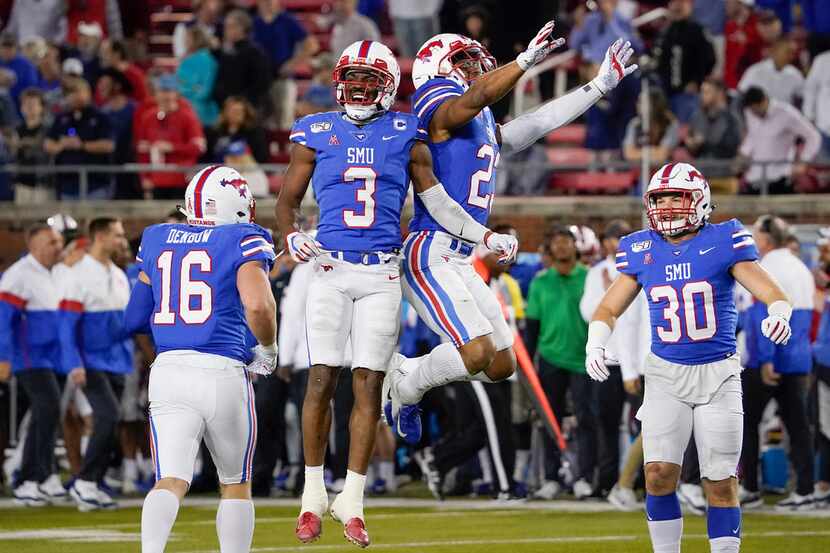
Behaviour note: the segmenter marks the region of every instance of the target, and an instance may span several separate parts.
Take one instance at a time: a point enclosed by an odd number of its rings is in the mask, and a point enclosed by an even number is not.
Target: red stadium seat
[[[587,165],[593,161],[593,154],[591,150],[579,147],[547,147],[546,152],[548,161],[552,164],[554,169],[558,166]]]
[[[634,172],[613,173],[599,172],[566,172],[554,174],[551,180],[552,188],[557,191],[572,194],[576,193],[585,194],[623,194],[628,192],[632,189],[634,182]]]
[[[275,131],[269,131],[268,137],[270,160],[271,163],[288,163],[290,160],[290,143],[289,138],[290,130],[279,130]]]
[[[548,134],[546,139],[549,144],[582,146],[584,144],[586,136],[586,130],[585,125],[579,124],[571,124],[560,128]]]

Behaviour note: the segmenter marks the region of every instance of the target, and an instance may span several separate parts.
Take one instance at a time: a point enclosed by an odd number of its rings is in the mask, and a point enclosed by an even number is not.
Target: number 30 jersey
[[[237,270],[248,261],[260,261],[266,271],[270,272],[275,256],[272,238],[266,230],[256,224],[236,224],[208,227],[183,224],[159,224],[145,228],[137,258],[143,271],[150,279],[154,301],[154,311],[149,320],[157,352],[176,350],[191,350],[219,355],[247,362],[250,357],[251,338],[237,287]]]
[[[652,333],[652,352],[660,358],[682,365],[701,365],[728,358],[736,352],[736,335],[737,313],[733,295],[734,279],[729,269],[738,262],[758,260],[758,252],[751,234],[736,219],[718,224],[705,224],[694,237],[676,245],[670,243],[654,230],[644,230],[628,235],[621,240],[616,255],[616,266],[619,271],[635,278],[642,287],[648,300]]]
[[[346,120],[342,112],[328,112],[310,115],[298,120],[291,131],[289,140],[315,150],[316,162],[311,181],[320,216],[316,238],[326,250],[365,252],[388,252],[402,248],[400,220],[410,181],[409,171],[410,151],[416,140],[426,140],[426,132],[419,128],[417,119],[411,114],[389,111],[370,123],[358,126]]]
[[[448,140],[439,143],[427,142],[432,154],[435,174],[450,196],[456,201],[480,224],[487,225],[493,198],[495,182],[495,168],[498,162],[499,148],[497,137],[497,125],[489,107],[484,109],[468,123],[454,130]],[[425,83],[415,91],[413,98],[413,112],[417,115],[421,128],[428,130],[433,116],[441,104],[454,97],[461,96],[465,91],[457,82],[443,78],[434,78]],[[409,226],[411,231],[444,230],[432,217],[416,194],[413,218]]]

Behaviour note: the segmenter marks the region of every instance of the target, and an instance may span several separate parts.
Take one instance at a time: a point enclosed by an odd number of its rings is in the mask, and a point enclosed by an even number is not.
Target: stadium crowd
[[[87,176],[87,194],[94,199],[181,198],[190,167],[215,161],[241,167],[256,196],[268,196],[280,180],[258,165],[286,159],[279,145],[295,117],[335,107],[330,77],[334,54],[355,40],[383,38],[408,60],[437,29],[463,32],[482,42],[499,59],[508,61],[541,21],[554,14],[578,59],[571,81],[588,80],[615,36],[626,36],[644,57],[640,77],[629,79],[586,113],[577,149],[541,143],[522,155],[532,172],[507,170],[499,193],[543,194],[562,177],[551,162],[594,165],[614,161],[696,159],[718,192],[781,193],[822,189],[825,177],[814,160],[830,155],[830,13],[818,1],[669,0],[667,21],[638,31],[633,18],[662,2],[598,0],[588,10],[582,2],[530,2],[520,13],[494,1],[334,0],[326,13],[292,13],[289,0],[194,0],[191,18],[177,23],[170,38],[175,71],[149,54],[139,12],[150,13],[156,2],[61,2],[13,1],[0,42],[0,129],[4,162],[35,170],[4,175],[0,198],[26,204],[80,197],[78,172],[37,171],[47,166],[122,165],[132,162],[181,166],[181,171],[112,174],[98,168]],[[569,490],[578,498],[606,498],[621,509],[638,509],[634,490],[641,485],[642,448],[634,415],[641,398],[640,374],[651,334],[643,306],[626,314],[625,336],[617,336],[612,379],[599,385],[584,373],[587,320],[614,276],[617,240],[633,229],[624,221],[611,221],[599,230],[580,225],[552,227],[539,252],[526,252],[508,269],[483,250],[475,253],[476,270],[502,298],[505,314],[526,345],[543,392],[540,396],[524,372],[503,384],[459,383],[428,393],[422,405],[428,430],[416,448],[397,443],[388,427],[379,424],[371,491],[381,495],[422,476],[437,497],[468,494],[550,500]],[[154,350],[145,338],[125,338],[119,321],[136,276],[135,251],[118,219],[97,218],[82,229],[64,214],[27,230],[26,256],[5,270],[0,286],[0,382],[15,376],[18,403],[10,405],[8,384],[2,384],[0,450],[5,450],[11,433],[18,439],[4,462],[4,481],[23,505],[37,506],[66,497],[66,473],[105,508],[114,507],[113,493],[132,494],[152,484],[153,473],[146,419],[146,381]],[[788,490],[788,459],[796,474],[793,494],[780,502],[783,509],[803,510],[830,504],[830,306],[823,297],[830,281],[830,232],[821,235],[811,273],[800,259],[797,240],[780,218],[764,216],[752,228],[765,264],[795,300],[802,325],[787,347],[774,348],[751,331],[763,316],[749,298],[742,297],[745,433],[741,498],[746,508],[762,504],[761,492]],[[271,275],[280,315],[280,367],[276,375],[255,381],[258,430],[253,469],[254,495],[296,494],[303,488],[299,423],[308,368],[303,333],[309,268],[282,257]],[[334,403],[329,488],[338,491],[345,476],[351,389],[348,370],[340,376]],[[401,319],[401,352],[417,357],[439,341],[407,306]],[[696,513],[705,508],[693,454],[688,454],[679,496]],[[193,491],[217,487],[209,455],[202,455]],[[406,110],[411,87],[403,86],[398,106]],[[549,97],[552,85],[541,76],[540,96]],[[548,402],[559,426],[541,415]],[[507,118],[507,103],[495,111]]]
[[[816,191],[829,186],[823,159],[830,158],[830,81],[827,76],[830,19],[818,0],[697,0],[645,1],[621,0],[530,2],[519,14],[495,0],[339,0],[295,4],[288,0],[234,0],[73,2],[18,0],[7,4],[0,44],[0,161],[24,170],[0,173],[0,198],[23,203],[79,197],[78,169],[60,172],[48,166],[112,165],[116,173],[97,172],[87,175],[87,193],[95,199],[179,198],[188,174],[198,164],[225,162],[244,166],[257,196],[267,196],[281,185],[280,170],[261,164],[286,163],[287,132],[295,118],[336,106],[330,80],[333,57],[354,40],[381,39],[400,55],[404,74],[395,109],[407,110],[412,89],[408,69],[422,42],[438,30],[465,33],[483,43],[499,61],[510,61],[537,22],[554,17],[576,56],[566,67],[569,85],[590,80],[614,36],[631,40],[643,69],[586,113],[566,139],[555,133],[517,159],[501,184],[504,193],[517,195],[634,190],[639,162],[647,149],[652,164],[695,159],[714,177],[715,190],[733,193]],[[181,166],[181,171],[135,173],[116,169],[130,162]],[[604,188],[599,165],[616,160],[618,188]],[[551,74],[543,74],[532,82],[543,100],[553,93]],[[637,24],[637,16],[666,6],[667,12],[655,22]],[[643,80],[648,81],[649,122],[641,121]],[[575,176],[591,170],[593,185],[575,186]],[[495,109],[500,120],[509,117],[509,99]],[[556,166],[580,166],[578,172]]]

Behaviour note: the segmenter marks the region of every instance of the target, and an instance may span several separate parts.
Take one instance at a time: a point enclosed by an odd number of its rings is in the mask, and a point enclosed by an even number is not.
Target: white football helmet
[[[595,232],[590,227],[586,226],[571,225],[569,229],[575,238],[575,244],[581,259],[590,263],[597,259],[600,251],[600,243]]]
[[[190,180],[185,193],[185,212],[189,224],[203,226],[216,226],[240,223],[250,223],[254,221],[255,213],[255,200],[244,177],[232,167],[214,165],[202,169]]]
[[[696,229],[707,222],[713,210],[710,187],[704,176],[693,165],[686,163],[669,163],[660,168],[652,177],[644,197],[644,201],[650,228],[664,235],[673,236]],[[664,194],[680,194],[682,198],[682,206],[658,206],[657,199]]]
[[[336,89],[336,100],[345,110],[348,116],[357,121],[365,121],[392,108],[400,81],[400,68],[391,50],[380,42],[364,40],[352,43],[343,52],[333,71],[333,79]]]
[[[496,68],[495,58],[477,41],[461,35],[448,33],[443,33],[428,39],[419,50],[413,63],[412,74],[413,81],[416,88],[420,87],[430,79],[440,77],[453,80],[465,88],[478,77]]]

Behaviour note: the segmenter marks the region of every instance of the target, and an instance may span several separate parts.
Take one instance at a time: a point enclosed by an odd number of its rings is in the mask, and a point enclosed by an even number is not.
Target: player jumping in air
[[[163,553],[180,504],[192,480],[195,459],[203,437],[215,463],[221,485],[221,499],[215,520],[221,553],[249,552],[254,528],[254,506],[251,500],[250,480],[256,436],[256,418],[250,372],[269,375],[276,366],[276,310],[268,275],[276,256],[269,232],[253,223],[254,200],[245,180],[231,167],[211,166],[194,175],[185,192],[187,224],[157,224],[144,230],[138,260],[143,266],[125,315],[125,325],[130,332],[152,332],[158,354],[151,369],[149,385],[151,444],[157,484],[144,500],[141,521],[142,553]],[[250,331],[258,342],[252,357]]]
[[[587,84],[499,127],[489,107],[510,91],[524,73],[564,43],[564,39],[553,39],[553,21],[546,24],[515,61],[495,70],[494,58],[477,41],[455,34],[440,34],[426,41],[413,64],[413,78],[416,88],[412,107],[421,127],[427,130],[436,173],[448,192],[478,223],[486,224],[493,201],[496,168],[500,154],[509,155],[527,148],[549,132],[575,119],[638,67],[626,65],[633,52],[629,43],[618,39],[608,50],[596,77]],[[414,215],[404,249],[404,277],[402,283],[406,297],[431,329],[448,340],[421,358],[408,359],[396,354],[391,361],[383,396],[386,418],[400,436],[415,444],[422,434],[417,404],[427,390],[453,381],[473,379],[491,383],[503,380],[514,372],[517,363],[512,349],[513,337],[494,294],[477,275],[470,261],[474,245],[431,216],[429,198],[416,197]]]
[[[667,164],[653,175],[644,198],[650,227],[622,238],[615,262],[620,274],[607,291],[589,324],[586,365],[588,376],[600,382],[608,378],[604,349],[616,321],[643,288],[648,299],[652,332],[652,348],[645,367],[645,400],[636,417],[642,421],[646,482],[646,512],[654,553],[680,553],[682,518],[676,490],[684,453],[693,431],[698,452],[701,476],[708,503],[707,516],[711,553],[738,553],[740,546],[741,515],[736,474],[742,446],[743,417],[740,361],[736,346],[736,309],[733,294],[735,280],[768,307],[768,317],[761,322],[761,332],[775,344],[786,343],[791,333],[789,322],[792,309],[782,289],[757,262],[758,253],[751,234],[735,219],[717,225],[707,222],[713,209],[708,181],[691,164]]]
[[[302,430],[305,461],[305,483],[295,536],[305,543],[320,537],[322,517],[328,502],[323,473],[324,454],[331,422],[330,407],[347,342],[351,338],[354,403],[351,415],[348,467],[344,488],[331,504],[331,515],[344,523],[344,537],[362,548],[370,544],[363,513],[363,497],[367,467],[372,453],[381,404],[381,388],[385,372],[396,347],[402,291],[400,285],[401,213],[411,178],[418,197],[434,219],[466,242],[482,244],[510,259],[518,248],[514,236],[492,233],[452,200],[433,174],[430,150],[423,142],[427,136],[414,115],[390,111],[400,80],[400,69],[391,51],[379,42],[357,41],[344,50],[334,70],[337,101],[346,111],[321,113],[299,119],[291,132],[291,162],[275,209],[280,230],[286,238],[287,251],[299,262],[315,261],[314,273],[307,302],[307,336],[311,367],[302,412]],[[311,182],[321,212],[316,239],[295,230],[295,213]]]

